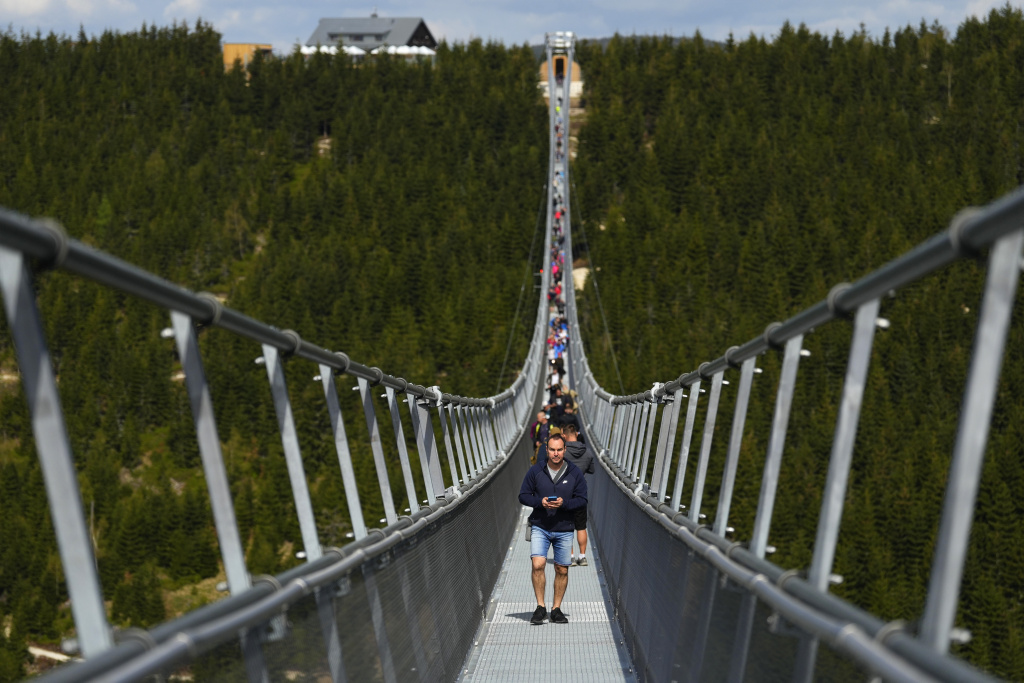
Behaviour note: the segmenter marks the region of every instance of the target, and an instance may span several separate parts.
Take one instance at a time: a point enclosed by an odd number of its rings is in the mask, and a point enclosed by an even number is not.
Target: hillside
[[[218,34],[201,25],[69,39],[0,34],[0,206],[59,219],[72,236],[197,291],[211,291],[242,312],[415,382],[466,395],[488,395],[510,384],[529,343],[533,306],[513,320],[521,288],[531,291],[526,260],[537,225],[547,162],[545,115],[536,86],[536,64],[529,50],[481,43],[441,47],[434,63],[384,59],[355,64],[343,57],[292,55],[224,73]],[[114,624],[145,626],[213,598],[219,559],[189,409],[172,343],[159,336],[170,321],[165,311],[61,273],[41,273],[37,285],[102,576]],[[67,599],[9,334],[0,328],[0,605],[0,670],[0,682],[20,677],[25,641],[55,644],[71,628]],[[202,334],[202,348],[252,573],[275,573],[295,562],[293,543],[299,536],[265,371],[254,363],[259,347],[217,330]],[[330,426],[314,364],[289,365],[290,389],[324,544],[343,545],[350,527]],[[368,521],[384,516],[360,410],[345,379],[339,385]],[[405,497],[401,474],[394,457],[395,499]],[[510,366],[500,373],[511,335]]]
[[[478,43],[441,47],[435,64],[292,55],[224,73],[218,34],[203,25],[88,37],[0,36],[0,205],[61,220],[72,236],[198,291],[212,291],[240,311],[392,373],[461,394],[488,394],[512,381],[500,368],[510,336],[512,366],[526,353],[532,305],[513,321],[542,197],[547,155],[546,113],[536,87],[537,62],[530,49]],[[580,295],[583,334],[597,378],[609,391],[631,393],[694,368],[825,296],[834,283],[857,278],[943,228],[962,206],[987,202],[1021,184],[1024,17],[1008,8],[949,32],[927,25],[882,36],[824,36],[786,25],[775,39],[710,44],[703,41],[629,37],[581,44],[577,56],[585,75],[587,112],[574,169],[577,262],[594,264],[610,328],[609,344],[590,283]],[[143,627],[217,597],[218,556],[189,412],[172,343],[160,338],[167,313],[60,273],[43,273],[36,281],[113,622]],[[834,591],[889,620],[920,616],[984,269],[967,261],[882,303],[891,326],[876,342],[836,569],[845,579]],[[21,678],[28,641],[54,645],[72,629],[67,600],[6,322],[0,322],[0,626],[0,682]],[[1024,681],[1024,433],[1024,366],[1012,351],[1003,377],[958,621],[974,638],[955,652],[1001,676]],[[273,573],[293,564],[298,531],[264,371],[253,363],[260,348],[213,329],[200,338],[252,573]],[[781,566],[808,566],[849,336],[837,323],[808,336],[771,539]],[[327,416],[313,367],[294,363],[287,372],[323,543],[342,544],[350,528]],[[754,391],[733,511],[737,539],[750,535],[780,361],[767,353]],[[339,386],[368,521],[383,516],[360,410],[343,380]],[[724,392],[704,507],[714,510],[733,398]],[[398,471],[391,476],[397,501],[404,495]],[[1009,347],[1024,339],[1018,320]]]
[[[610,392],[631,393],[676,378],[826,297],[833,284],[855,280],[939,231],[965,206],[989,202],[1024,182],[1021,148],[1024,113],[1024,21],[1019,10],[1004,9],[949,34],[937,26],[910,27],[875,39],[860,34],[828,37],[786,24],[771,43],[755,37],[713,48],[700,41],[622,38],[603,49],[584,43],[577,56],[586,77],[587,125],[582,129],[576,167],[576,262],[594,265],[613,344],[608,343],[595,293],[588,285],[580,297],[582,333],[596,377]],[[881,302],[891,327],[876,338],[835,570],[844,579],[833,591],[886,619],[917,620],[921,614],[980,297],[983,269],[969,260]],[[1024,365],[1017,350],[1024,335],[1019,301],[994,419],[957,625],[971,630],[972,641],[953,650],[986,669],[1009,679],[1024,680],[1024,451]],[[779,549],[771,559],[783,567],[809,567],[849,342],[850,327],[832,323],[807,337],[788,435],[770,542]],[[730,518],[737,539],[750,538],[770,427],[780,360],[774,352],[760,358]],[[710,518],[717,501],[735,393],[725,387],[703,505]],[[688,502],[697,459],[692,457],[683,495]]]

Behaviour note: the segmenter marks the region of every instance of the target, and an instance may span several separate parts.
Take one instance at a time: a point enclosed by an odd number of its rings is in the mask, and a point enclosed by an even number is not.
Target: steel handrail
[[[571,330],[572,387],[579,392],[580,414],[589,435],[600,451],[600,460],[625,495],[696,550],[718,548],[713,563],[729,575],[750,571],[778,577],[786,572],[762,558],[772,506],[759,511],[763,535],[750,550],[724,538],[724,524],[711,531],[691,515],[681,513],[678,499],[667,505],[664,487],[673,458],[676,424],[683,389],[694,389],[703,381],[721,382],[724,371],[753,367],[753,359],[770,350],[786,350],[798,361],[803,335],[830,321],[858,316],[857,329],[874,328],[878,299],[892,290],[897,290],[959,260],[977,258],[991,247],[988,293],[992,293],[992,314],[982,313],[971,372],[964,403],[974,416],[991,411],[992,377],[996,376],[1020,262],[1021,230],[1024,225],[1024,187],[983,207],[964,209],[953,218],[948,229],[855,282],[836,285],[825,299],[784,321],[770,323],[764,333],[683,374],[635,394],[620,396],[601,387],[590,368],[580,334],[574,287],[567,283],[567,313]],[[881,670],[906,662],[939,680],[992,681],[991,677],[948,654],[948,634],[957,600],[959,580],[985,439],[967,435],[962,416],[940,535],[921,637],[915,637],[824,591],[839,523],[836,514],[820,524],[817,548],[824,547],[824,560],[816,557],[811,578],[789,577],[782,583],[775,608],[796,621],[806,607],[881,641],[854,654],[856,658]],[[639,468],[641,441],[631,427],[644,431],[636,408],[648,405],[654,429],[654,412],[663,406],[665,413],[649,492],[646,479],[647,459]],[[846,463],[836,455],[828,484],[833,487],[822,506],[841,505],[845,482],[842,467],[847,467],[857,420],[853,413],[853,430],[843,434]],[[832,628],[811,622],[809,632],[832,643]],[[815,648],[802,648],[803,674],[813,670]],[[858,351],[864,369],[870,354],[870,344]],[[571,230],[567,230],[566,251],[571,254]],[[777,473],[767,489],[773,499]],[[706,454],[702,454],[700,467],[706,467]],[[782,435],[789,415],[783,414]],[[775,454],[781,458],[781,437]],[[995,350],[980,350],[983,343]],[[763,482],[761,504],[766,496]]]
[[[523,437],[532,414],[535,392],[544,377],[544,335],[547,325],[545,295],[549,274],[544,271],[530,347],[517,378],[504,390],[490,397],[467,397],[416,384],[304,340],[294,330],[282,330],[227,307],[209,293],[195,293],[133,265],[68,237],[62,226],[49,219],[34,219],[0,207],[0,255],[12,265],[2,283],[10,322],[40,329],[16,332],[19,359],[27,345],[48,365],[48,357],[38,318],[30,278],[10,271],[18,269],[30,272],[29,259],[36,259],[36,269],[62,269],[188,317],[196,327],[216,327],[264,345],[265,354],[273,348],[282,357],[297,357],[314,362],[336,375],[349,374],[370,387],[378,385],[410,396],[410,401],[437,408],[455,484],[432,504],[360,537],[340,550],[318,550],[308,563],[283,574],[276,590],[247,580],[231,588],[232,596],[148,631],[113,633],[106,621],[99,584],[93,571],[66,572],[81,649],[88,660],[51,671],[45,680],[80,680],[83,675],[129,680],[135,668],[149,666],[153,650],[172,651],[174,662],[196,655],[197,633],[202,632],[202,642],[215,643],[236,636],[240,627],[251,627],[303,597],[325,571],[336,572],[352,563],[355,555],[365,561],[397,540],[416,532],[462,502],[506,464],[513,446]],[[54,453],[40,453],[45,477],[61,481],[48,495],[62,553],[65,539],[85,536],[77,481],[64,473],[74,471],[66,443]],[[416,434],[417,446],[433,447],[433,465],[439,458],[429,411],[409,403],[425,430]],[[69,557],[84,557],[83,567],[96,567],[89,545],[83,542]],[[35,392],[37,383],[46,384],[47,377],[26,379],[26,391]],[[464,477],[460,486],[452,443],[457,446]],[[46,401],[59,401],[52,375]],[[34,429],[40,413],[37,400],[30,405]],[[193,644],[185,648],[166,646],[171,642]],[[235,551],[235,565],[245,562]],[[304,498],[295,492],[297,508]],[[248,659],[253,648],[243,646]],[[452,411],[447,420],[442,406]],[[61,415],[55,415],[63,432]],[[435,486],[442,476],[437,469]]]

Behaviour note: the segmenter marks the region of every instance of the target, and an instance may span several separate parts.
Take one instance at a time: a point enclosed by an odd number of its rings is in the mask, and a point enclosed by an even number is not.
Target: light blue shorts
[[[558,532],[550,532],[533,525],[531,537],[531,557],[547,557],[549,548],[553,546],[554,564],[568,567],[571,563],[571,556],[574,531]]]

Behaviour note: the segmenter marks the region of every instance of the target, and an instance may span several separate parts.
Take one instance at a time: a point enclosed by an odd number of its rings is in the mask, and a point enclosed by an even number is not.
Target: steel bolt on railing
[[[680,529],[679,538],[701,552],[734,581],[752,571],[782,577],[784,572],[762,558],[773,550],[768,541],[793,396],[806,332],[838,318],[852,317],[854,329],[810,569],[806,581],[787,572],[770,604],[784,617],[804,629],[797,657],[795,680],[811,680],[819,640],[823,638],[869,668],[897,680],[992,680],[948,653],[990,419],[1018,283],[1024,234],[1024,190],[1018,190],[983,208],[960,212],[947,230],[853,284],[837,285],[825,300],[782,323],[771,323],[762,335],[693,371],[638,395],[616,397],[596,383],[578,333],[572,336],[572,355],[582,417],[609,473],[639,505],[651,504]],[[828,593],[875,329],[888,323],[878,317],[880,295],[901,288],[960,259],[973,257],[988,248],[988,274],[978,323],[920,634],[915,638],[897,624],[891,626]],[[726,539],[740,449],[758,355],[781,348],[783,360],[752,536],[746,549]],[[700,511],[718,405],[726,372],[737,368],[740,375],[714,525],[706,530]],[[677,516],[689,457],[702,381],[712,380],[692,498],[686,516]],[[740,680],[745,669],[756,602],[766,597],[754,585],[741,607],[729,680]],[[667,400],[647,494],[646,458],[655,411]],[[690,393],[677,457],[672,456],[684,391]],[[575,291],[569,286],[567,308],[571,327],[578,331]],[[855,645],[836,638],[836,628],[868,639]],[[677,463],[674,489],[668,498],[666,489],[673,458]],[[641,440],[648,412],[647,440]]]
[[[291,330],[280,330],[227,308],[211,295],[194,293],[69,238],[57,224],[0,209],[0,281],[8,323],[14,340],[62,562],[75,570],[65,572],[80,649],[87,661],[49,673],[51,680],[75,680],[85,676],[129,681],[193,659],[199,649],[240,636],[249,680],[269,680],[261,642],[268,636],[262,625],[310,590],[314,590],[332,680],[345,680],[331,593],[319,590],[354,556],[321,547],[285,377],[287,360],[316,362],[323,387],[355,544],[369,552],[403,526],[393,499],[372,392],[381,384],[384,390],[412,518],[441,514],[461,495],[478,490],[525,432],[536,388],[542,380],[548,275],[545,271],[528,355],[516,380],[502,393],[488,398],[466,398],[417,385],[308,342]],[[118,639],[107,618],[57,389],[31,282],[30,258],[46,267],[63,269],[168,309],[172,323],[165,336],[174,338],[184,372],[218,543],[232,597],[152,630],[144,639]],[[197,337],[198,329],[218,328],[262,344],[261,365],[265,364],[307,563],[289,575],[296,584],[254,582],[247,568]],[[355,377],[366,421],[387,526],[380,538],[368,539],[345,423],[337,396],[336,377],[343,374]],[[399,393],[408,405],[428,509],[419,504],[399,408]],[[433,420],[440,424],[451,487],[446,489]],[[386,632],[374,621],[383,666],[388,667]],[[363,568],[370,603],[378,602],[373,571]]]

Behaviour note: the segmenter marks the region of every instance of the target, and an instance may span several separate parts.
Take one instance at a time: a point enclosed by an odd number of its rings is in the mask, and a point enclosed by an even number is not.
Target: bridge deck
[[[530,579],[530,544],[524,540],[522,523],[530,511],[525,509],[512,540],[499,578],[489,601],[487,613],[460,679],[464,683],[552,680],[568,683],[575,681],[593,683],[636,682],[629,655],[621,644],[623,639],[607,601],[599,552],[592,540],[587,549],[588,567],[570,567],[569,582],[562,608],[570,622],[566,625],[547,623],[539,627],[529,623],[536,604]],[[546,601],[550,612],[554,569],[549,555]]]

